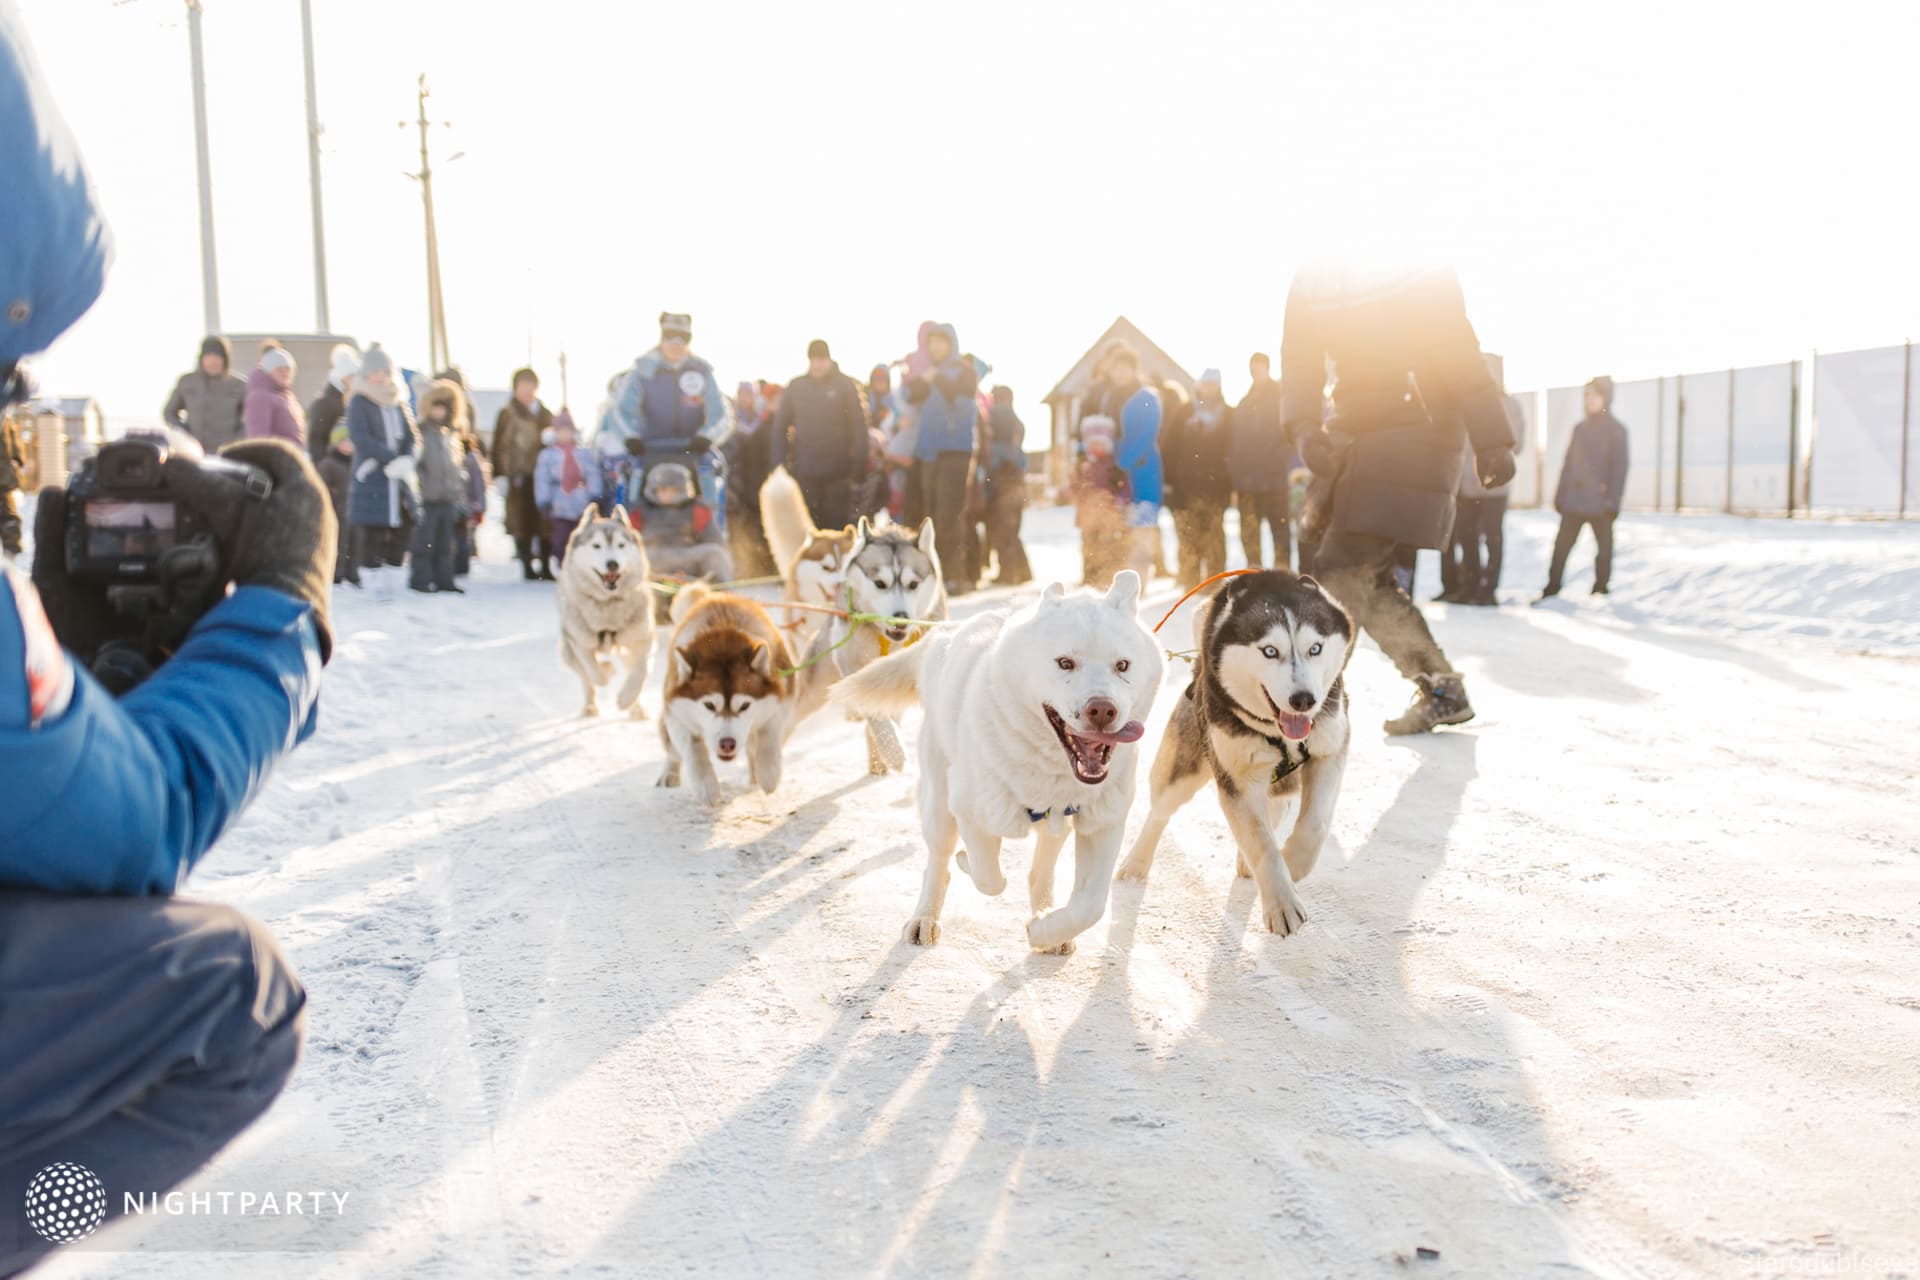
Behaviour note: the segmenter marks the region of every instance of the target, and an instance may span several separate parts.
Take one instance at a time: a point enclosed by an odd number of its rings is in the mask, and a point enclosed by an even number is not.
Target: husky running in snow
[[[863,518],[855,527],[854,540],[846,556],[835,607],[863,617],[861,621],[821,614],[827,623],[812,635],[797,673],[798,702],[794,725],[823,707],[834,684],[893,652],[921,643],[929,629],[912,625],[912,621],[944,621],[948,616],[947,597],[935,548],[932,520],[924,521],[916,535],[889,524],[876,528]],[[886,715],[849,715],[865,721],[870,773],[877,776],[906,767],[895,721]]]
[[[845,608],[843,585],[847,563],[856,538],[852,524],[837,530],[815,529],[800,486],[784,467],[775,467],[760,491],[759,504],[762,523],[775,564],[783,577],[783,600],[817,606]],[[825,614],[797,610],[775,610],[796,651],[804,651],[814,635],[823,629]]]
[[[1161,836],[1174,813],[1212,779],[1237,846],[1237,873],[1257,880],[1266,925],[1273,933],[1288,935],[1306,919],[1295,884],[1310,873],[1330,826],[1344,772],[1350,732],[1343,673],[1354,640],[1350,615],[1311,578],[1276,569],[1231,577],[1196,617],[1194,678],[1174,711],[1150,772],[1151,813],[1119,874],[1124,879],[1146,878]],[[1300,811],[1283,845],[1275,833],[1284,804],[1298,794]]]
[[[671,612],[675,625],[663,695],[662,736],[668,759],[657,785],[677,788],[689,772],[695,797],[709,806],[719,803],[720,789],[714,759],[727,764],[745,755],[753,783],[770,795],[781,784],[783,743],[790,730],[794,691],[790,652],[779,629],[759,604],[740,596],[714,592],[704,584],[694,582],[675,595]]]
[[[645,715],[639,699],[647,676],[655,632],[649,562],[641,539],[628,522],[624,508],[616,507],[611,517],[582,519],[572,533],[558,579],[556,595],[560,621],[560,655],[564,664],[581,678],[585,699],[582,715],[598,715],[598,692],[624,670],[626,676],[617,693],[616,706],[639,720]]]
[[[1105,596],[1067,593],[1057,582],[1026,608],[979,615],[846,677],[833,699],[867,715],[896,714],[918,700],[927,711],[919,742],[918,807],[929,855],[922,892],[903,935],[914,944],[934,943],[957,843],[960,864],[983,894],[998,895],[1007,885],[999,856],[1003,840],[1037,836],[1028,886],[1033,914],[1026,931],[1034,949],[1063,953],[1104,914],[1133,791],[1139,738],[1162,679],[1161,648],[1135,617],[1140,578],[1122,570]],[[1074,887],[1065,907],[1054,909],[1054,866],[1070,827],[1076,838]]]

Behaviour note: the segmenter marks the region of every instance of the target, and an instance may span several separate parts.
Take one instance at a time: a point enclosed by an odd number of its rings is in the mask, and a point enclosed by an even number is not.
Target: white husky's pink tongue
[[[1312,727],[1311,718],[1306,715],[1281,712],[1278,717],[1278,723],[1283,737],[1290,741],[1298,742],[1303,741],[1308,737]]]
[[[1085,741],[1113,745],[1135,742],[1144,736],[1144,725],[1138,721],[1129,721],[1119,729],[1110,733],[1084,732],[1074,731],[1073,736]]]

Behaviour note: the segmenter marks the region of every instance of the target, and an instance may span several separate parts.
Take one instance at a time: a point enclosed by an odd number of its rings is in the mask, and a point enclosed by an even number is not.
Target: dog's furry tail
[[[879,660],[843,679],[832,688],[830,695],[832,701],[864,716],[897,716],[919,701],[922,671],[933,644],[922,642],[893,655]]]
[[[669,612],[671,620],[675,625],[679,625],[692,610],[715,594],[712,589],[706,582],[696,580],[685,585],[672,596]]]
[[[759,503],[762,525],[776,565],[783,575],[790,571],[796,558],[816,531],[802,492],[796,481],[783,466],[774,468],[761,489]]]

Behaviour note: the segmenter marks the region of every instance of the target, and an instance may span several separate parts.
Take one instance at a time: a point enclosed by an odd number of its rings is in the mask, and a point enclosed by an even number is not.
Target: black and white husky
[[[1310,873],[1329,829],[1343,776],[1350,733],[1343,673],[1354,640],[1351,618],[1313,579],[1276,569],[1229,578],[1196,620],[1195,676],[1175,710],[1150,772],[1151,814],[1118,874],[1123,879],[1146,878],[1162,834],[1174,813],[1212,779],[1237,846],[1237,874],[1253,876],[1260,888],[1265,923],[1273,933],[1289,934],[1306,919],[1295,884]],[[1300,810],[1283,844],[1276,831],[1285,802],[1298,794]]]

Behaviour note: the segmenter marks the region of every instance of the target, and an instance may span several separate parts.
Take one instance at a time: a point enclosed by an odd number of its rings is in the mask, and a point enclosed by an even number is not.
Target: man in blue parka
[[[164,471],[175,501],[203,516],[227,550],[233,588],[151,677],[117,701],[86,670],[86,657],[105,636],[105,598],[65,574],[65,491],[43,492],[36,522],[34,579],[0,558],[0,1277],[14,1274],[123,1208],[127,1193],[162,1192],[183,1180],[264,1111],[290,1075],[302,1037],[304,993],[268,932],[231,908],[172,897],[192,867],[241,813],[276,760],[313,732],[320,669],[331,647],[325,614],[336,530],[312,464],[283,441],[243,444],[229,455],[268,473],[274,488],[261,500],[242,482],[176,455]],[[108,235],[71,140],[39,81],[12,0],[0,0],[0,169],[8,188],[8,214],[0,223],[0,377],[14,391],[18,360],[42,349],[98,298],[110,252]],[[28,1203],[34,1180],[53,1164],[81,1165],[105,1191],[74,1227],[47,1232],[46,1203]]]

